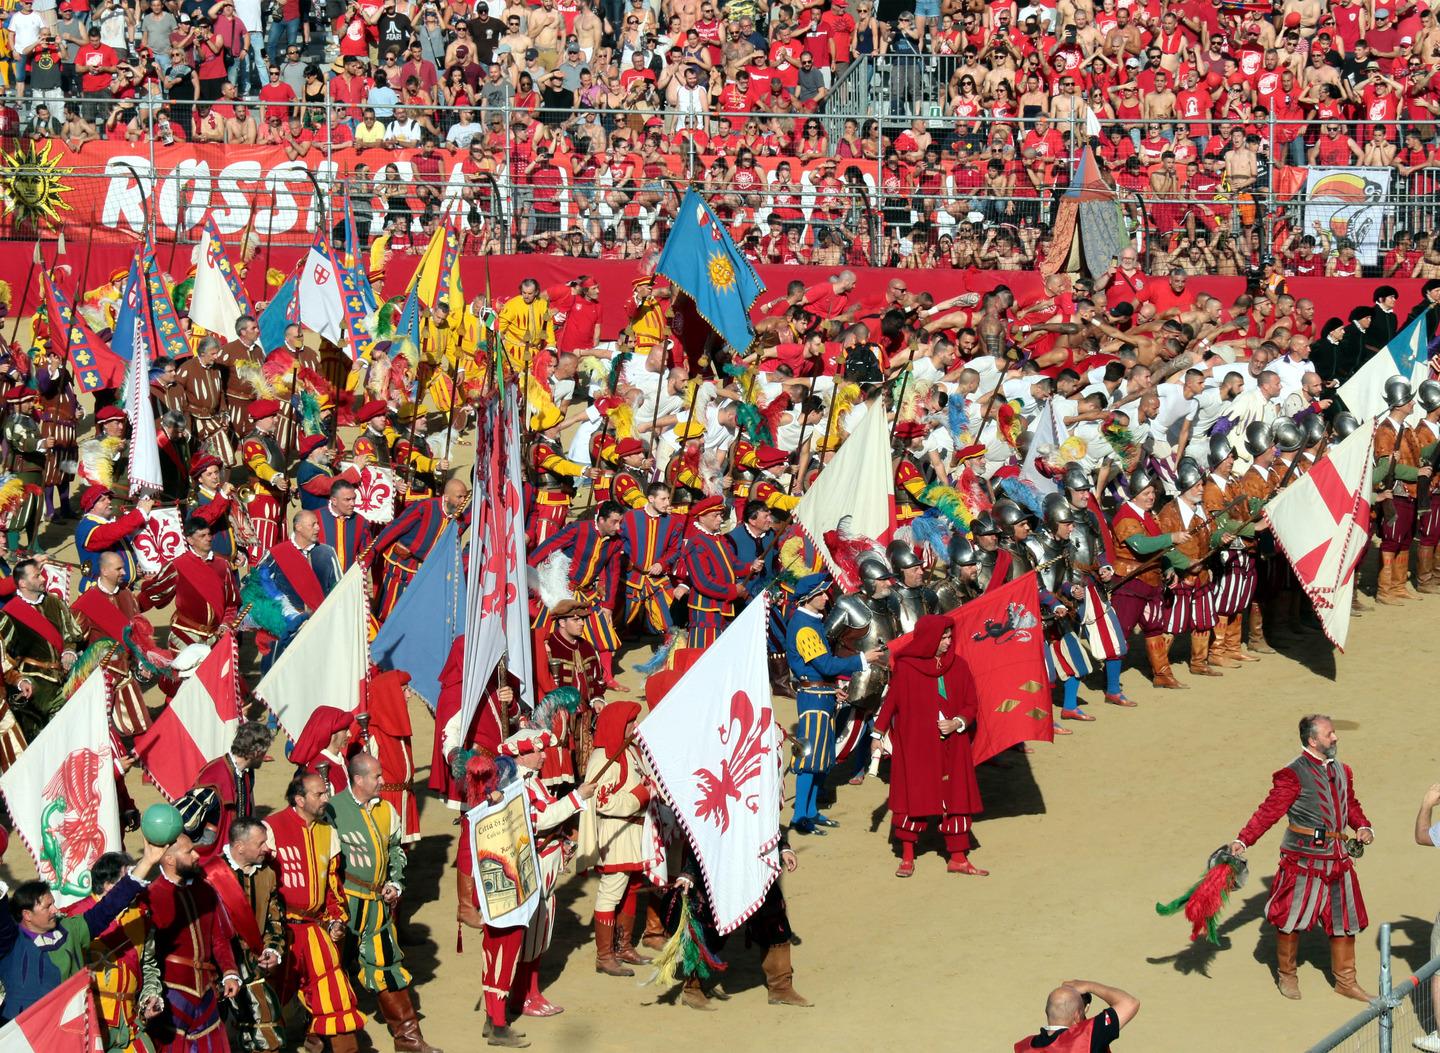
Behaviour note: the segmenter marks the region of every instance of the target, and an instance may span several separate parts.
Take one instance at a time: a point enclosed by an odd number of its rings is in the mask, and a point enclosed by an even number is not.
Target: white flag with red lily
[[[99,1025],[90,982],[90,970],[83,969],[58,985],[0,1029],[0,1053],[103,1053],[107,1031]]]
[[[662,792],[691,845],[704,876],[713,918],[720,933],[733,931],[758,909],[779,872],[779,815],[782,784],[781,735],[773,715],[766,649],[767,605],[762,600],[751,603],[668,692],[663,702],[637,727],[636,739]]]
[[[232,632],[224,629],[207,657],[203,659],[193,675],[183,681],[175,696],[150,727],[135,738],[135,752],[161,793],[172,802],[193,788],[195,778],[204,766],[229,751],[240,721],[237,646]]]
[[[0,789],[16,830],[35,861],[39,877],[50,886],[58,905],[66,905],[91,894],[89,868],[102,853],[122,849],[115,779],[114,756],[107,712],[107,693],[104,670],[97,668],[0,778]]]
[[[1357,566],[1368,549],[1371,513],[1374,421],[1369,419],[1325,455],[1305,475],[1288,485],[1265,510],[1276,542],[1290,562],[1300,584],[1313,605],[1325,634],[1342,652],[1347,638]]]

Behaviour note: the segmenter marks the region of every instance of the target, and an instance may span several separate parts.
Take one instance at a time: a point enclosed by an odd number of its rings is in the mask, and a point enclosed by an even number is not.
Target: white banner
[[[184,550],[185,544],[179,507],[153,508],[148,515],[146,527],[136,534],[132,542],[143,571],[147,574],[155,574],[167,566]]]
[[[1379,250],[1382,228],[1390,210],[1385,202],[1391,185],[1392,170],[1388,168],[1356,167],[1310,167],[1307,172],[1304,194],[1306,202],[1303,234],[1312,230],[1317,221],[1336,246],[1342,237],[1352,243],[1362,264],[1372,266],[1379,263]]]
[[[842,518],[850,517],[850,532],[874,539],[883,539],[893,527],[894,482],[889,443],[889,426],[884,413],[873,407],[866,411],[854,433],[848,436],[795,507],[794,517],[832,570],[836,567],[823,538],[824,533],[835,530]]]
[[[530,823],[529,808],[523,780],[517,778],[502,789],[503,799],[494,805],[482,804],[467,813],[471,842],[472,874],[484,922],[494,927],[517,927],[527,925],[539,904],[542,889],[534,833]]]
[[[54,716],[10,768],[0,775],[0,786],[15,829],[35,860],[39,877],[51,887],[57,904],[66,905],[91,894],[89,870],[99,855],[122,848],[104,671],[97,668]]]
[[[733,931],[758,909],[779,872],[779,814],[782,779],[781,737],[773,715],[766,649],[767,603],[759,599],[750,604],[667,693],[664,701],[637,728],[635,738],[679,824],[685,832],[703,872],[715,923],[721,934]]]

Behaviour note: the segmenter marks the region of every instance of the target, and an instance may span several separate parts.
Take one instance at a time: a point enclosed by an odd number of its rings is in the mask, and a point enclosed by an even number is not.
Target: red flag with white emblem
[[[16,1018],[0,1029],[0,1049],[8,1053],[100,1053],[105,1047],[106,1030],[101,1027],[90,985],[91,972],[82,969],[27,1008]]]
[[[236,646],[233,634],[226,629],[192,675],[184,680],[172,701],[135,741],[136,754],[162,794],[172,802],[190,790],[198,773],[208,763],[229,751],[240,720],[239,689]]]
[[[1312,602],[1326,637],[1342,652],[1348,633],[1356,570],[1367,549],[1373,488],[1373,440],[1375,425],[1373,419],[1363,424],[1321,458],[1305,475],[1288,485],[1266,509],[1275,541],[1290,562],[1300,584]]]

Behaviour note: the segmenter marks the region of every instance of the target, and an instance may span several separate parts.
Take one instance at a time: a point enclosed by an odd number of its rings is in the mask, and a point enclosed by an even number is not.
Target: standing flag
[[[39,877],[47,883],[59,905],[66,905],[91,894],[90,867],[101,854],[122,849],[104,669],[96,669],[0,778],[0,787],[15,829],[35,861]]]
[[[681,204],[677,217],[656,266],[656,273],[662,274],[691,297],[699,314],[726,343],[739,353],[747,352],[756,335],[749,316],[750,307],[766,288],[733,242],[723,225],[695,190],[689,190]]]
[[[371,350],[373,339],[367,327],[369,317],[373,311],[373,292],[368,298],[365,291],[369,289],[368,279],[355,268],[342,266],[339,271],[344,315],[345,346],[349,348],[352,359],[357,359],[367,355]]]
[[[407,288],[407,294],[414,292],[419,304],[427,308],[432,306],[440,296],[445,295],[450,312],[458,318],[464,307],[464,300],[460,285],[459,269],[456,265],[459,252],[459,237],[456,221],[450,220],[438,227],[434,232]]]
[[[1387,410],[1383,389],[1387,380],[1398,375],[1409,381],[1414,389],[1428,377],[1428,328],[1426,324],[1426,313],[1422,312],[1383,348],[1370,357],[1337,391],[1349,411],[1361,419],[1374,418]]]
[[[56,986],[0,1029],[0,1053],[102,1053],[105,1047],[103,1039],[107,1032],[100,1024],[90,983],[92,975],[88,969],[83,969]]]
[[[346,271],[354,275],[356,289],[364,299],[367,313],[373,313],[379,306],[364,263],[362,246],[359,239],[350,197],[347,192],[343,199],[344,233],[344,256],[342,264]]]
[[[653,710],[636,731],[635,740],[699,861],[717,930],[723,934],[733,931],[758,909],[779,872],[779,817],[783,762],[780,733],[774,717],[767,668],[768,603],[752,601],[667,693],[665,703]]]
[[[144,309],[135,315],[132,351],[123,396],[131,433],[128,454],[129,493],[133,496],[145,490],[159,492],[163,485],[153,404],[149,395],[149,376],[152,342],[150,338],[152,330],[145,324],[147,313]]]
[[[1053,741],[1054,720],[1051,708],[1037,573],[1031,572],[966,603],[945,615],[954,621],[953,646],[968,665],[974,679],[980,706],[972,748],[976,765],[1023,741]],[[910,633],[889,642],[892,653],[903,647]]]
[[[858,589],[860,583],[843,580],[845,571],[836,564],[824,540],[824,534],[837,528],[842,518],[849,517],[849,532],[878,539],[893,527],[894,488],[887,424],[884,413],[872,408],[867,411],[853,434],[849,436],[802,497],[794,512],[794,517],[846,590]]]
[[[499,520],[498,529],[505,545],[507,585],[504,616],[507,652],[510,668],[520,680],[520,702],[531,709],[538,701],[534,683],[527,587],[527,563],[526,540],[521,503],[524,486],[522,458],[522,429],[519,416],[518,393],[512,386],[503,393],[505,407],[503,479],[498,486],[494,504]]]
[[[337,346],[346,340],[346,311],[339,267],[334,259],[325,232],[322,228],[318,233],[302,266],[298,288],[299,314],[301,323]]]
[[[253,691],[266,704],[290,738],[297,739],[314,711],[323,705],[354,713],[360,708],[369,666],[364,568],[357,564],[349,568],[318,609],[306,621]]]
[[[125,364],[90,328],[47,271],[43,277],[44,304],[49,324],[51,347],[62,350],[68,357],[75,377],[84,393],[121,387],[125,377]]]
[[[1373,479],[1373,438],[1376,426],[1373,418],[1368,420],[1332,449],[1308,471],[1288,485],[1266,508],[1273,537],[1291,565],[1300,584],[1313,605],[1325,634],[1341,652],[1347,640],[1356,570],[1368,547]]]
[[[454,639],[465,631],[465,576],[461,554],[460,530],[455,520],[446,523],[432,549],[380,628],[370,646],[375,664],[385,670],[402,669],[410,674],[410,688],[424,699],[433,711],[438,701],[441,673]]]
[[[137,332],[137,323],[145,324],[148,314],[144,307],[144,289],[141,276],[141,262],[138,254],[132,261],[129,272],[121,289],[120,301],[117,309],[111,344],[112,353],[128,364],[133,356]]]
[[[1058,492],[1059,488],[1056,482],[1039,469],[1037,462],[1057,452],[1067,437],[1066,429],[1054,405],[1055,399],[1051,398],[1043,406],[1036,422],[1034,432],[1020,474],[1020,479],[1034,487],[1042,497]]]
[[[279,287],[258,321],[262,346],[273,351],[283,344],[285,329],[291,324],[299,324],[298,271],[289,275]]]
[[[188,310],[190,320],[197,325],[230,341],[236,340],[236,324],[239,318],[253,313],[248,296],[228,257],[215,220],[211,214],[205,221],[200,242],[192,256],[195,272],[194,284]]]
[[[153,248],[148,248],[143,256],[143,270],[148,300],[149,323],[153,329],[152,362],[164,359],[178,360],[190,354],[173,300],[154,254]]]
[[[135,754],[162,794],[172,802],[193,788],[195,778],[204,766],[229,751],[240,721],[238,666],[238,648],[233,633],[225,627],[208,654],[190,676],[184,679],[177,693],[151,725],[135,739]]]

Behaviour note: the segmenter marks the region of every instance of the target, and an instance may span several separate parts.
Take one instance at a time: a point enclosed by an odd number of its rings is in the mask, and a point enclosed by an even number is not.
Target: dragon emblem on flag
[[[743,787],[758,775],[769,751],[765,733],[771,723],[772,712],[769,706],[761,706],[757,719],[754,707],[746,691],[736,691],[732,697],[728,723],[717,728],[720,744],[730,750],[729,757],[721,760],[718,773],[703,767],[694,772],[700,796],[695,805],[695,817],[702,821],[714,821],[722,834],[729,829],[731,801],[738,801],[753,814],[758,811],[759,804],[757,795],[743,793]]]
[[[1032,639],[1031,631],[1038,623],[1034,614],[1022,603],[1013,602],[1008,605],[1005,621],[1001,622],[988,618],[983,629],[972,634],[972,639],[976,642],[990,641],[999,644],[1015,641],[1023,643]]]
[[[99,752],[89,749],[72,751],[46,785],[43,792],[48,801],[42,814],[41,825],[40,877],[54,890],[68,896],[86,896],[91,890],[89,867],[106,849],[106,836],[100,817],[101,799],[97,781],[109,757],[108,750]]]

